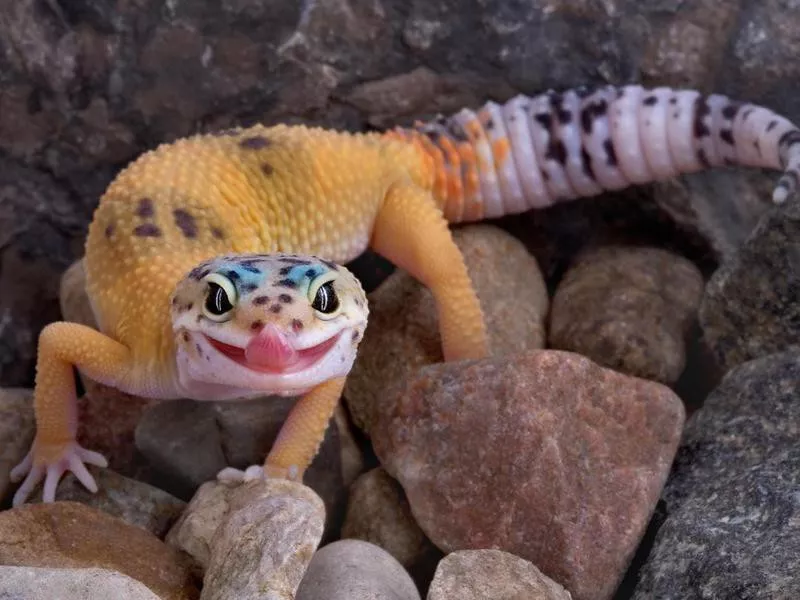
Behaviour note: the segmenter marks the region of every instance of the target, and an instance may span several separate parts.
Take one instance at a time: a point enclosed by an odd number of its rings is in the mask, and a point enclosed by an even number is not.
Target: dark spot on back
[[[262,305],[268,303],[270,299],[269,297],[265,295],[260,295],[262,296],[258,296],[253,299],[253,304],[256,305]]]
[[[655,105],[658,101],[658,97],[654,95],[648,95],[643,99],[642,104],[646,106],[651,106]]]
[[[280,294],[278,298],[280,302],[285,303],[291,303],[293,300],[292,296],[291,296],[287,294]]]
[[[214,238],[219,239],[224,239],[224,234],[222,230],[216,227],[212,227],[211,229],[211,233]]]
[[[187,238],[194,239],[197,235],[197,226],[195,218],[190,213],[183,209],[174,209],[173,213],[176,226],[180,229],[183,235]]]
[[[778,122],[777,120],[771,120],[768,125],[766,129],[766,132],[769,132],[777,126]]]
[[[268,176],[271,176],[274,172],[274,167],[270,164],[265,162],[261,164],[261,169],[264,174]]]
[[[292,329],[295,331],[299,331],[303,329],[304,325],[302,321],[298,319],[293,319],[291,323]]]
[[[242,148],[250,150],[256,150],[265,148],[270,145],[270,141],[266,138],[262,136],[254,136],[248,137],[240,141],[239,146]]]
[[[138,226],[133,230],[134,234],[138,237],[159,237],[162,235],[160,229],[155,225],[150,223],[146,223]]]
[[[673,105],[677,104],[678,100],[679,99],[675,96],[671,96],[669,100],[669,104]]]
[[[746,109],[745,110],[742,117],[743,121],[747,120],[752,113],[754,109],[755,108],[751,107]]]
[[[136,215],[142,218],[148,218],[153,216],[154,212],[154,208],[152,200],[148,197],[144,197],[139,200],[136,211]]]

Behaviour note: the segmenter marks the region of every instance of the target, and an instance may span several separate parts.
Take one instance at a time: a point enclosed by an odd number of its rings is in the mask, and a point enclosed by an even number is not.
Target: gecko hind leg
[[[430,289],[436,301],[444,358],[449,361],[486,357],[489,351],[483,313],[460,251],[454,242],[446,220],[428,192],[411,183],[400,183],[390,189],[377,216],[370,245],[377,252],[408,273]]]
[[[105,468],[108,462],[101,454],[81,447],[76,441],[77,425],[77,403],[73,365],[90,378],[115,387],[128,376],[133,367],[130,352],[126,346],[89,327],[74,323],[57,322],[46,325],[39,337],[34,396],[34,408],[37,432],[32,447],[24,459],[10,473],[11,480],[16,482],[24,477],[24,481],[17,490],[12,501],[15,507],[25,502],[37,485],[44,479],[43,502],[54,502],[56,488],[63,474],[70,470],[89,491],[97,492],[96,482],[86,468],[86,463]]]

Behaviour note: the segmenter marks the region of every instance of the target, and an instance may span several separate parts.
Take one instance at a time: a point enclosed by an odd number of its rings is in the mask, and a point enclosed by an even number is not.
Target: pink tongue
[[[292,365],[299,359],[298,353],[292,346],[280,329],[273,325],[267,325],[249,342],[245,350],[245,357],[248,362],[256,366],[277,369],[282,369]]]

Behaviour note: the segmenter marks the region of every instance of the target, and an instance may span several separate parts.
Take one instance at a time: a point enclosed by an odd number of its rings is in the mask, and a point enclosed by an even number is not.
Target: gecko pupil
[[[333,286],[333,282],[331,281],[324,284],[317,290],[312,306],[317,311],[328,314],[333,312],[339,307],[339,301]]]
[[[224,314],[232,309],[233,307],[224,289],[216,283],[210,282],[209,285],[209,292],[206,299],[206,308],[211,314],[218,315]]]

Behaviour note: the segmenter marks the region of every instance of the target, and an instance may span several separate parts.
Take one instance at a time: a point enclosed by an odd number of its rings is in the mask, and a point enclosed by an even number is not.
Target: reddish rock
[[[550,315],[549,348],[578,352],[604,366],[635,376],[673,384],[681,374],[686,362],[685,340],[695,319],[704,288],[702,274],[689,260],[665,250],[643,247],[605,246],[585,253],[575,263],[561,281],[554,296]]]
[[[198,598],[199,592],[190,571],[188,558],[142,529],[92,508],[73,502],[59,502],[50,504],[27,505],[0,513],[0,565],[59,568],[78,568],[97,567],[117,571],[141,582],[164,600],[189,600]]]
[[[575,600],[601,600],[611,598],[639,542],[658,499],[675,454],[686,413],[679,398],[663,385],[619,374],[578,355],[561,351],[535,350],[511,356],[428,366],[409,378],[400,392],[384,399],[373,432],[374,447],[386,470],[402,484],[417,522],[430,539],[445,552],[466,549],[497,548],[530,561],[571,592]]]

